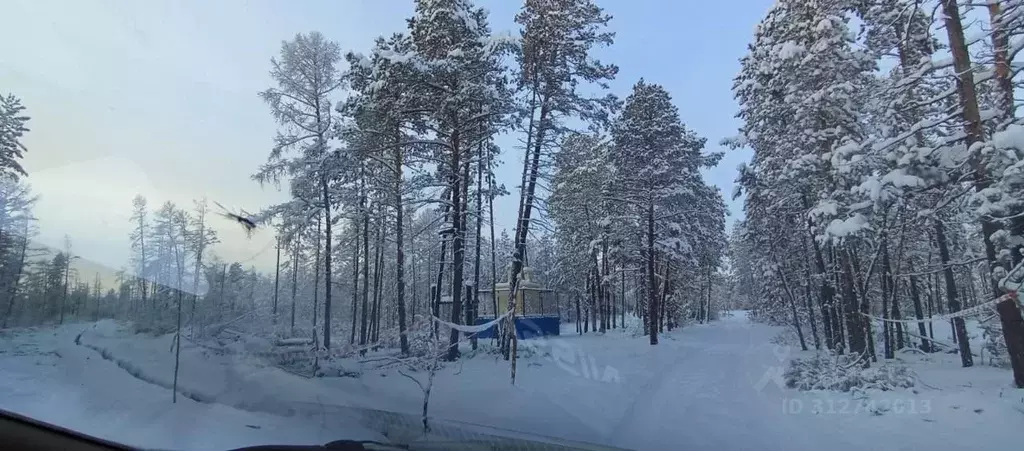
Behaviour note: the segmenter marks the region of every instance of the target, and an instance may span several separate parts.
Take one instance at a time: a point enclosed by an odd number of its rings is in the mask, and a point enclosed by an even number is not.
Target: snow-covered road
[[[770,344],[780,329],[748,322],[742,313],[707,325],[695,325],[664,335],[658,347],[619,331],[526,342],[515,387],[508,384],[508,363],[486,354],[469,357],[439,372],[431,399],[431,416],[545,436],[645,450],[764,449],[768,450],[869,449],[1016,449],[1022,391],[1006,388],[1006,371],[983,367],[963,369],[930,362],[928,373],[918,373],[931,387],[876,395],[870,402],[905,406],[878,414],[859,408],[849,394],[797,392],[777,385],[791,348]],[[302,378],[245,357],[214,353],[194,345],[183,347],[180,387],[202,403],[181,396],[177,405],[170,405],[168,386],[172,361],[167,338],[128,335],[110,321],[2,334],[0,343],[0,406],[105,438],[151,447],[217,449],[256,443],[321,443],[341,438],[380,438],[353,422],[353,407],[384,409],[409,415],[380,418],[381,424],[402,419],[414,428],[422,399],[417,386],[390,370],[366,370],[361,377]],[[80,346],[74,340],[83,331]]]
[[[639,391],[627,414],[607,438],[617,445],[643,449],[759,449],[768,450],[819,449],[823,443],[811,438],[800,422],[784,416],[777,397],[764,392],[775,386],[765,386],[761,393],[757,389],[759,381],[770,367],[780,365],[768,343],[772,333],[746,323],[745,317],[732,317],[711,325],[693,326],[690,330],[671,339],[663,340],[656,359],[650,364],[662,366]]]
[[[881,393],[868,400],[856,401],[849,394],[796,392],[778,385],[776,376],[795,349],[769,344],[779,329],[748,322],[742,314],[707,325],[693,326],[663,341],[648,363],[656,371],[649,381],[641,386],[628,412],[607,437],[608,444],[638,449],[723,450],[757,449],[762,450],[851,450],[874,449],[912,450],[1013,449],[1019,448],[1019,427],[1024,416],[1012,407],[1014,401],[1002,402],[940,391],[922,390]],[[994,374],[992,368],[956,369],[959,378],[978,381]],[[877,415],[866,407],[905,406]],[[1024,397],[1024,390],[1006,389],[1011,396]],[[1005,371],[996,371],[1005,383]]]

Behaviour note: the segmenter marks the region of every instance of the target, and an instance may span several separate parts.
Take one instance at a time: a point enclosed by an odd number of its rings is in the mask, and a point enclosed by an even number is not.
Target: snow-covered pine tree
[[[595,47],[611,45],[615,35],[605,29],[611,18],[590,0],[527,0],[515,20],[521,27],[521,40],[517,60],[519,64],[516,81],[521,107],[520,121],[525,125],[526,151],[523,163],[519,209],[514,240],[515,248],[510,270],[511,293],[515,292],[523,265],[537,191],[542,157],[553,143],[557,143],[561,134],[568,130],[563,121],[572,118],[579,118],[590,124],[604,124],[619,102],[611,95],[592,97],[585,95],[581,87],[592,84],[604,90],[619,70],[616,66],[602,63],[592,55]],[[514,337],[513,319],[510,315],[501,344],[505,359],[510,359]],[[511,296],[506,309],[514,309]],[[511,380],[515,379],[514,362]]]
[[[851,5],[845,2],[823,2],[799,0],[783,0],[776,3],[759,26],[734,86],[734,92],[741,106],[739,116],[744,122],[739,139],[732,141],[732,145],[753,147],[755,154],[751,167],[741,170],[740,183],[747,196],[748,230],[755,236],[776,236],[788,227],[799,227],[816,238],[809,247],[813,250],[819,296],[826,323],[824,330],[829,348],[838,349],[843,345],[835,295],[838,287],[846,307],[846,322],[852,351],[867,352],[866,323],[858,313],[865,307],[857,298],[853,271],[847,271],[856,253],[849,238],[867,227],[864,216],[851,207],[848,193],[858,174],[848,163],[858,159],[859,143],[864,137],[859,114],[874,61],[863,52],[854,49],[846,12]],[[795,240],[788,250],[776,248],[782,259],[796,258],[805,248],[801,240]],[[841,285],[837,286],[832,267],[839,267]]]
[[[992,274],[990,281],[994,295],[999,295],[1002,287],[995,286],[995,279],[1003,277],[1005,270],[1024,261],[1024,205],[1020,200],[1024,190],[1024,179],[1021,174],[1024,167],[1024,123],[1018,118],[1014,93],[1020,86],[1020,80],[1015,80],[1015,67],[1019,67],[1022,29],[1024,22],[1024,3],[1019,0],[987,1],[991,45],[980,60],[992,70],[977,78],[984,81],[990,75],[994,80],[994,101],[990,106],[992,119],[988,121],[992,134],[984,144],[975,148],[974,162],[976,194],[973,199],[977,215],[981,218],[986,255]],[[1002,333],[1017,387],[1024,387],[1024,319],[1019,308],[1011,301],[1004,301],[997,305]],[[963,114],[970,115],[969,89],[962,84],[971,78],[961,77],[960,93]],[[947,17],[954,30],[949,30],[951,46],[955,41],[967,47],[961,36],[958,40],[954,33],[959,17]],[[970,53],[956,52],[955,63],[970,63]],[[943,6],[948,16],[958,11],[957,5],[943,2]],[[985,122],[980,112],[978,120]]]
[[[908,281],[892,280],[891,275],[900,267],[911,270],[920,266],[922,253],[901,251],[930,246],[925,238],[939,220],[939,211],[931,210],[935,205],[940,205],[958,189],[951,181],[950,173],[956,169],[941,158],[942,153],[934,151],[944,140],[937,126],[949,118],[944,99],[952,92],[948,77],[936,68],[931,58],[940,45],[930,34],[930,19],[920,3],[901,0],[888,0],[863,5],[860,13],[867,28],[866,47],[877,59],[895,55],[897,64],[886,76],[879,79],[872,95],[871,112],[868,116],[870,138],[865,144],[859,165],[863,167],[860,185],[853,194],[874,208],[863,210],[872,220],[882,245],[883,257],[882,273],[889,288],[883,287],[883,317],[898,316],[901,302],[896,287]],[[896,237],[904,260],[897,256],[893,265],[888,264],[889,252],[888,242]],[[892,358],[891,334],[885,333],[886,356]],[[894,327],[896,347],[900,346],[902,325],[897,323]],[[916,315],[923,314],[918,295],[913,308]],[[923,322],[918,329],[921,336],[926,336]],[[886,302],[891,303],[892,312],[884,310]]]
[[[24,114],[25,108],[17,97],[10,95],[4,96],[0,95],[0,299],[6,300],[9,310],[4,320],[6,323],[13,307],[15,288],[21,275],[25,251],[19,253],[15,249],[27,247],[26,236],[16,232],[27,227],[27,217],[21,217],[33,202],[34,198],[28,195],[28,186],[19,182],[19,177],[27,175],[22,167],[20,162],[26,149],[22,142],[23,135],[29,131],[26,125],[30,118]],[[11,259],[18,254],[22,255],[15,260]]]
[[[701,303],[704,316],[700,321],[707,322],[715,318],[716,312],[713,306],[714,299],[713,290],[715,286],[716,271],[720,268],[726,251],[727,241],[725,233],[725,223],[727,212],[724,200],[716,187],[705,184],[698,184],[696,193],[678,196],[675,210],[679,216],[678,228],[668,230],[671,239],[680,241],[679,249],[689,249],[689,252],[684,252],[676,258],[685,264],[679,274],[687,278],[694,278],[698,273],[705,282],[706,297],[702,296]],[[675,318],[677,325],[681,318]]]
[[[955,0],[942,0],[943,20],[956,73],[957,109],[962,130],[962,140],[956,140],[966,151],[966,159],[975,192],[975,201],[988,197],[992,190],[991,167],[980,151],[985,148],[981,114],[968,42],[966,37],[958,4]],[[1024,387],[1024,320],[1016,303],[1010,300],[1005,300],[997,305],[1006,343],[1014,373],[1015,384],[1019,387]],[[981,236],[989,269],[986,282],[992,297],[1001,296],[1003,289],[997,283],[1006,270],[999,262],[1000,258],[994,241],[999,238],[1000,230],[999,224],[985,207],[985,202],[981,202],[983,207],[977,212],[981,223]]]
[[[684,127],[668,93],[663,87],[640,80],[627,98],[621,115],[612,126],[613,145],[609,157],[614,172],[611,190],[616,200],[631,205],[645,230],[644,255],[648,288],[647,297],[650,343],[656,346],[659,309],[655,269],[655,261],[661,252],[666,263],[671,256],[668,252],[682,252],[688,249],[689,244],[685,238],[674,233],[686,219],[682,214],[687,213],[671,206],[681,206],[680,198],[696,199],[702,192],[703,183],[698,169],[717,162],[717,155],[709,156],[700,154],[705,141]]]
[[[418,84],[417,105],[425,110],[428,125],[436,137],[434,148],[437,159],[444,162],[441,173],[446,180],[451,199],[452,246],[451,313],[450,321],[457,324],[463,321],[466,236],[468,220],[465,201],[473,155],[478,146],[489,138],[494,130],[511,110],[511,94],[505,86],[505,68],[500,59],[508,48],[491,35],[486,11],[473,5],[467,0],[417,0],[414,18],[409,19],[409,30],[417,63],[423,68]],[[459,355],[457,344],[460,332],[451,329],[447,360],[455,360]]]
[[[27,175],[20,162],[26,149],[22,142],[23,135],[30,130],[25,126],[30,119],[24,112],[26,108],[21,104],[21,100],[10,93],[5,96],[0,95],[0,176],[10,177],[16,180],[21,176]]]
[[[187,214],[182,210],[178,209],[171,203],[167,201],[157,214],[157,224],[155,230],[163,230],[167,235],[167,240],[172,250],[173,263],[174,267],[176,316],[176,323],[174,339],[174,350],[175,358],[172,389],[172,403],[176,403],[178,378],[180,362],[180,354],[182,337],[181,332],[184,297],[183,292],[183,280],[185,276],[187,253],[187,240],[189,219]],[[168,222],[165,226],[161,221],[165,216]]]
[[[395,264],[397,283],[396,298],[400,345],[403,353],[408,353],[405,259],[405,216],[408,202],[415,201],[416,194],[428,181],[425,177],[417,176],[417,171],[430,156],[433,149],[429,140],[418,139],[417,135],[428,131],[420,99],[407,93],[417,90],[424,79],[423,66],[417,58],[398,57],[412,55],[413,41],[405,34],[395,34],[387,39],[379,38],[369,56],[351,52],[345,55],[351,67],[344,76],[353,92],[346,101],[338,106],[338,111],[349,121],[342,125],[342,134],[350,149],[350,159],[361,160],[353,164],[382,168],[382,177],[372,177],[388,195],[382,198],[382,205],[386,206],[395,230]],[[406,179],[406,166],[414,170],[411,180]]]
[[[325,231],[323,242],[324,270],[325,275],[324,296],[323,347],[329,349],[331,344],[332,262],[332,227],[334,220],[333,212],[336,202],[331,189],[339,174],[339,158],[329,150],[334,137],[332,108],[333,102],[332,95],[341,86],[341,78],[337,66],[341,59],[340,47],[317,32],[298,34],[293,40],[283,42],[279,58],[272,58],[270,74],[277,86],[260,93],[280,127],[267,163],[252,177],[262,183],[277,182],[283,177],[302,179],[305,190],[292,195],[314,210],[320,209]]]
[[[149,262],[147,255],[146,239],[149,234],[149,227],[147,201],[145,197],[138,195],[133,198],[131,220],[133,228],[129,236],[133,252],[132,259],[136,268],[135,274],[139,287],[140,300],[138,304],[134,303],[135,307],[131,309],[137,321],[141,316],[143,309],[148,308],[147,301],[148,286],[147,281],[147,273]]]
[[[599,254],[606,253],[608,236],[607,232],[606,207],[612,203],[603,194],[609,182],[610,173],[607,158],[609,143],[607,139],[598,135],[574,134],[565,137],[554,160],[555,173],[552,179],[553,188],[548,201],[549,215],[555,224],[555,234],[560,245],[560,264],[556,265],[559,277],[570,292],[579,290],[590,273],[597,274],[602,281],[608,276],[600,264]],[[590,294],[580,292],[575,295],[585,297],[588,309],[596,308],[603,303]]]
[[[190,336],[194,334],[198,320],[196,314],[200,288],[200,283],[203,272],[203,262],[204,254],[210,246],[216,245],[219,241],[216,231],[208,223],[209,209],[207,199],[194,200],[193,215],[189,216],[189,227],[192,231],[185,237],[188,251],[195,255],[194,266],[192,276],[193,280],[191,298],[191,305],[189,317],[190,329]],[[198,329],[202,330],[201,324]]]
[[[28,185],[23,181],[19,181],[9,177],[0,177],[0,306],[3,310],[3,320],[0,327],[4,327],[15,318],[15,302],[19,295],[19,290],[26,267],[30,237],[34,229],[31,211],[38,197],[33,195]]]

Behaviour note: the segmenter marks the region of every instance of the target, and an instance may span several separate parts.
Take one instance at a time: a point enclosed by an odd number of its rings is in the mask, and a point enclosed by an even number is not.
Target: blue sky
[[[412,0],[247,0],[74,0],[8,0],[4,5],[5,24],[0,33],[0,92],[11,92],[22,98],[31,117],[25,164],[32,186],[42,196],[37,209],[41,242],[59,247],[65,234],[72,236],[76,254],[118,268],[128,259],[128,220],[132,196],[142,192],[155,207],[166,199],[190,207],[192,199],[205,196],[230,206],[255,210],[286,197],[270,188],[262,189],[248,178],[269,152],[276,125],[256,93],[269,87],[269,59],[277,53],[281,42],[299,32],[320,31],[348,50],[366,51],[376,36],[402,30],[413,9]],[[624,98],[639,77],[668,88],[686,125],[708,139],[708,151],[722,150],[717,141],[736,132],[731,84],[756,24],[771,5],[771,0],[731,2],[597,0],[614,17],[610,27],[617,33],[615,46],[599,50],[598,57],[621,68],[612,90]],[[249,240],[225,223],[216,252],[228,258],[262,266],[272,264],[271,235],[263,232]],[[727,151],[720,165],[705,174],[729,198],[737,164],[749,158],[749,151]],[[516,31],[513,20],[519,1],[478,1],[491,12],[492,29]],[[506,148],[498,179],[512,190],[518,182],[520,149]],[[495,204],[499,229],[513,225],[517,199],[513,194]],[[741,202],[728,200],[734,218],[742,214]]]

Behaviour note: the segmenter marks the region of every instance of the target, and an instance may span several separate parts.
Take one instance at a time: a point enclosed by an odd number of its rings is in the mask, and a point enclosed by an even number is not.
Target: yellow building
[[[543,315],[558,315],[557,304],[554,291],[545,288],[533,280],[533,269],[525,266],[522,271],[516,297],[516,316]],[[481,299],[480,315],[493,317],[495,304],[490,287],[484,287],[479,290]],[[509,295],[509,282],[495,284],[495,291],[497,295],[497,302],[498,310],[503,313],[507,311],[507,306]]]

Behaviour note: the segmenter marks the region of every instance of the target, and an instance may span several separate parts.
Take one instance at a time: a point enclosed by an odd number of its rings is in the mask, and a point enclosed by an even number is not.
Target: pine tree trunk
[[[140,220],[139,229],[141,258],[140,269],[141,295],[141,308],[147,308],[147,283],[145,275],[146,273],[146,266],[147,258],[146,260],[145,241],[144,239],[145,235],[145,228],[141,217]],[[140,312],[136,312],[137,316]]]
[[[822,250],[816,241],[811,239],[816,267],[816,274],[821,280],[819,301],[822,312],[823,326],[823,330],[826,341],[826,345],[829,349],[834,350],[841,354],[843,341],[842,335],[840,332],[842,327],[839,321],[838,308],[835,304],[834,299],[834,289],[829,280]],[[810,222],[808,222],[808,230],[810,230]]]
[[[1024,319],[1022,319],[1020,310],[1012,300],[997,303],[996,309],[1000,316],[1001,324],[1003,329],[1004,337],[1007,343],[1007,348],[1014,371],[1014,379],[1015,385],[1019,388],[1024,388],[1024,368],[1019,368],[1024,360],[1024,347],[1018,341],[1020,331],[1024,330]]]
[[[440,319],[440,302],[444,277],[445,261],[447,249],[447,237],[443,235],[441,238],[438,261],[438,270],[434,287],[431,293],[431,307],[432,315]],[[452,203],[445,203],[443,210],[443,216],[442,227],[446,226],[450,217],[451,207]],[[454,200],[452,192],[452,187],[448,187],[441,197],[442,201],[450,199]],[[435,337],[438,332],[438,324],[435,320],[433,323],[433,330]]]
[[[935,309],[935,304],[938,298],[937,297],[936,285],[929,277],[928,279],[932,288],[928,293],[927,302],[928,316],[929,318],[933,316]],[[929,321],[928,326],[928,335],[934,344],[934,326],[932,321]],[[933,346],[932,350],[934,353],[937,349]]]
[[[773,262],[778,269],[779,284],[787,298],[791,311],[793,324],[797,332],[801,347],[804,351],[808,350],[796,307],[796,298],[788,279],[785,274],[785,270],[777,258],[773,248],[771,256]]]
[[[603,241],[602,262],[602,274],[601,281],[603,289],[604,297],[602,301],[603,310],[602,311],[604,325],[606,330],[611,327],[612,317],[611,313],[612,305],[612,286],[609,280],[609,269],[607,235]]]
[[[190,316],[190,336],[193,336],[196,322],[196,307],[198,299],[199,287],[199,279],[202,266],[202,258],[206,243],[205,218],[205,199],[203,205],[199,213],[198,221],[199,225],[196,256],[194,270],[193,281],[192,302]]]
[[[626,285],[625,270],[623,266],[621,274],[621,289],[620,293],[621,301],[621,313],[620,324],[622,324],[622,327],[625,328],[626,303],[625,290]]]
[[[353,219],[352,223],[353,233],[352,276],[352,325],[350,335],[350,344],[356,344],[356,332],[358,328],[358,315],[359,293],[358,287],[359,283],[360,251],[360,246],[359,244],[360,234],[359,230],[360,226],[358,219]]]
[[[180,361],[181,337],[182,306],[183,302],[183,295],[182,288],[184,259],[172,237],[171,244],[174,247],[175,261],[177,272],[177,281],[176,285],[177,303],[176,333],[174,338],[175,346],[175,360],[172,391],[172,403],[176,403],[177,385]]]
[[[898,321],[903,319],[902,314],[900,290],[899,287],[901,279],[897,279],[894,274],[901,271],[902,259],[897,258],[895,269],[891,269],[889,273],[889,280],[890,298],[892,305],[892,312],[891,317]],[[904,331],[904,324],[896,322],[893,326],[895,338],[895,352],[903,349],[910,340],[909,331]],[[900,237],[897,254],[899,256],[905,254],[906,232],[906,221],[903,221],[903,227],[901,227]]]
[[[602,289],[601,298],[601,320],[605,332],[610,328],[609,311],[609,294],[610,288],[605,280],[607,276],[607,268],[605,267],[606,263],[603,262],[601,272],[601,285]]]
[[[861,280],[859,276],[866,273],[861,271],[860,262],[856,254],[855,248],[847,247],[847,254],[852,265],[853,276],[855,274],[854,291],[854,296],[858,298],[860,310],[863,316],[871,314],[871,307],[870,300],[868,296],[868,279]],[[874,327],[873,322],[866,317],[861,316],[861,320],[864,328],[864,333],[867,339],[867,350],[872,362],[877,362],[877,358],[876,345],[873,330]]]
[[[809,322],[811,329],[813,342],[816,349],[821,349],[821,344],[816,323],[817,321],[812,301],[811,280],[809,267],[806,262],[803,262],[804,276],[805,279],[803,284],[805,289],[805,307],[807,308],[809,317]]]
[[[711,313],[712,300],[713,278],[713,274],[714,268],[709,264],[707,268],[707,284],[708,288],[707,295],[707,300],[705,308],[705,316],[706,314],[705,322],[710,322],[712,314]]]
[[[699,285],[699,291],[696,296],[697,300],[696,304],[697,310],[695,313],[695,319],[699,324],[703,324],[704,312],[704,282],[700,280]]]
[[[492,164],[492,155],[491,150],[489,147],[487,152],[488,164],[488,198],[490,241],[491,267],[491,294],[492,306],[495,319],[499,317],[498,302],[498,296],[496,290],[497,279],[496,272],[496,250],[494,224],[494,210],[493,205],[495,187]],[[497,324],[494,336],[496,339],[502,337],[502,324]]]
[[[4,195],[0,195],[0,262],[7,262],[8,259],[7,252],[9,245],[8,240],[8,236],[13,236],[14,234],[6,234],[5,231],[7,219],[7,200]],[[0,292],[5,296],[9,293],[8,274],[6,264],[2,264],[0,268],[0,282]]]
[[[882,264],[880,281],[882,296],[882,311],[883,318],[889,317],[889,309],[890,295],[892,294],[891,287],[892,281],[890,260],[888,250],[888,235],[883,232],[880,245],[881,247],[880,251],[882,255]],[[895,353],[893,347],[892,327],[888,321],[883,321],[883,339],[884,359],[891,359],[895,358]]]
[[[994,64],[996,84],[999,88],[999,94],[997,104],[1000,111],[1001,121],[1012,120],[1015,116],[1015,104],[1014,100],[1013,73],[1010,66],[1010,61],[1008,53],[1009,46],[1008,31],[1004,21],[1002,8],[999,0],[994,0],[987,3],[990,18],[992,47],[994,56]]]
[[[792,296],[789,296],[789,301],[788,303],[790,306],[794,326],[798,335],[799,340],[801,348],[804,352],[808,350],[797,311],[795,301]]]
[[[327,178],[326,175],[321,175],[321,186],[323,194],[325,222],[325,247],[324,251],[325,257],[324,271],[325,277],[324,323],[323,341],[325,349],[330,350],[331,340],[331,318],[332,296],[332,229],[331,200],[329,195]]]
[[[840,355],[844,354],[848,348],[848,334],[846,330],[844,318],[846,314],[845,308],[845,304],[839,300],[834,300],[832,308],[833,321],[832,319],[833,331],[836,342],[835,352]],[[832,287],[837,290],[842,284],[841,271],[837,269],[841,262],[836,252],[835,248],[830,246],[829,251],[829,263],[832,268],[832,277],[830,282]],[[835,290],[833,294],[839,294]]]
[[[360,336],[360,345],[364,346],[368,343],[369,299],[369,263],[370,259],[369,248],[369,217],[366,181],[365,167],[361,168],[360,193],[360,198],[359,203],[362,216],[362,247],[363,251],[362,274],[362,290]],[[365,354],[365,348],[361,351]]]
[[[451,290],[450,291],[452,300],[450,321],[455,324],[462,322],[462,295],[464,291],[463,284],[464,260],[465,220],[462,197],[462,183],[469,178],[459,174],[463,167],[461,156],[460,136],[457,131],[452,138],[452,153],[450,181],[452,188],[452,205],[454,209],[452,216],[453,233],[452,248],[453,260]],[[457,360],[460,353],[457,345],[461,334],[458,330],[450,329],[449,344],[447,351],[446,360],[451,361]],[[469,166],[467,162],[466,173]]]
[[[589,325],[591,321],[593,308],[592,309],[594,294],[594,287],[592,270],[587,273],[586,283],[587,297],[585,310],[584,327],[584,333],[588,333],[590,329]]]
[[[179,272],[179,280],[177,294],[178,305],[177,308],[177,323],[175,339],[175,360],[172,391],[172,403],[176,403],[177,386],[180,360],[181,336],[182,296],[182,292],[180,288],[180,270]]]
[[[484,166],[484,159],[483,150],[485,146],[481,144],[479,149],[477,167],[476,208],[475,254],[473,290],[474,288],[474,298],[471,309],[467,309],[470,313],[467,318],[467,324],[475,324],[479,312],[480,296],[481,262],[481,245],[482,241],[481,237],[482,225],[482,189]],[[477,334],[473,334],[471,340],[472,349],[476,350],[478,346]]]
[[[374,296],[375,300],[374,327],[374,341],[379,343],[380,339],[381,327],[383,320],[383,311],[384,301],[383,297],[384,279],[386,268],[385,256],[384,235],[387,234],[385,221],[381,218],[378,223],[379,231],[376,243],[377,253],[377,263],[379,267],[375,279]]]
[[[438,303],[432,301],[440,296],[437,295],[437,285],[430,285],[430,296],[431,302],[430,309],[431,309],[430,313],[433,318],[440,318],[439,307]],[[438,339],[438,325],[436,321],[430,321],[433,323],[432,334],[432,340],[437,341]]]
[[[290,333],[291,337],[295,335],[295,327],[297,283],[298,255],[299,255],[298,238],[294,238],[291,244],[293,248],[292,265],[292,277],[291,298]]]
[[[839,258],[843,274],[842,283],[843,291],[842,296],[844,300],[846,325],[850,352],[858,357],[866,367],[870,362],[865,333],[866,331],[864,318],[860,314],[860,306],[855,293],[854,285],[855,281],[852,266],[849,261],[841,261],[853,258],[847,254]]]
[[[950,264],[949,252],[942,222],[937,217],[934,222],[936,237],[936,241],[939,249],[940,259],[944,268],[943,272],[945,280],[945,284],[947,301],[950,312],[957,312],[961,310],[961,306],[957,296],[957,289],[952,268]],[[952,320],[954,329],[963,367],[969,367],[973,366],[973,361],[964,321],[962,317],[957,317]]]
[[[656,281],[654,263],[655,256],[654,243],[655,238],[654,233],[654,206],[653,201],[649,200],[647,207],[647,234],[646,252],[648,279],[648,318],[650,345],[658,345],[658,308],[656,296]]]
[[[670,287],[670,275],[671,263],[667,259],[664,266],[665,266],[663,277],[662,290],[661,289],[659,304],[660,308],[660,312],[658,316],[659,328],[659,332],[664,332],[664,325],[666,314],[666,310],[667,298]]]
[[[644,264],[645,267],[643,273],[634,278],[634,286],[636,291],[634,293],[634,312],[638,313],[643,323],[643,335],[646,336],[649,334],[649,317],[646,305],[648,281],[646,280],[649,274],[646,269],[646,261]],[[643,252],[647,252],[645,248]]]
[[[914,308],[916,320],[924,320],[924,315],[918,287],[916,276],[910,276],[910,286],[911,296]],[[920,348],[922,351],[927,353],[931,352],[932,346],[931,342],[924,338],[922,338]],[[927,337],[929,336],[924,322],[918,322],[918,332],[921,337]],[[913,267],[910,267],[911,271],[913,271]]]
[[[892,294],[890,298],[892,303],[892,313],[891,317],[895,320],[903,320],[902,316],[899,299],[897,295],[898,291],[896,287],[898,286],[898,281],[893,281],[891,286]],[[907,337],[904,332],[904,327],[902,323],[894,323],[895,346],[895,350],[903,349],[906,345]]]
[[[223,267],[222,276],[220,286],[220,299],[222,303],[225,298],[225,290],[226,280],[228,265],[226,262]],[[231,307],[230,305],[230,310],[233,310],[233,299]]]
[[[69,288],[68,285],[69,279],[69,275],[71,260],[71,254],[67,252],[65,265],[64,288],[61,301],[60,311],[60,315],[59,324],[63,324]]]
[[[314,340],[318,342],[320,341],[316,340],[318,334],[316,330],[318,322],[319,296],[320,267],[321,231],[322,218],[317,216],[317,221],[316,240],[314,260],[313,310],[312,325]]]
[[[272,312],[272,321],[275,326],[278,320],[278,310],[279,290],[280,268],[281,242],[279,236],[277,240],[276,253],[274,289]]]
[[[581,305],[578,293],[575,297],[576,299],[575,305],[576,317],[576,327],[578,334],[583,335],[581,312],[582,313],[581,309]]]
[[[599,264],[595,264],[593,271],[593,280],[594,288],[592,306],[593,318],[593,331],[596,332],[600,331],[603,319],[602,315],[604,307],[602,303],[604,295],[601,280],[600,268]]]
[[[382,259],[383,259],[381,235],[382,231],[378,221],[375,232],[374,249],[373,278],[371,316],[370,326],[371,330],[369,339],[373,342],[377,342],[379,337],[380,309],[380,286],[382,271]]]
[[[965,268],[967,275],[968,280],[966,284],[967,290],[969,294],[970,303],[972,307],[979,305],[979,301],[977,293],[975,289],[975,284],[974,271],[968,268]],[[1008,270],[1011,268],[1005,268]]]
[[[610,297],[609,301],[610,313],[611,327],[615,330],[617,327],[617,307],[616,303],[617,301],[614,295],[614,282],[610,282]],[[610,272],[608,277],[613,277]]]
[[[412,248],[412,259],[409,265],[411,268],[412,280],[411,287],[412,291],[409,312],[409,320],[414,328],[417,316],[417,308],[419,303],[418,288],[419,283],[418,274],[418,269],[420,258],[420,251],[415,236],[412,236],[409,244]],[[407,229],[413,229],[413,223],[410,216],[405,216],[409,222]]]
[[[526,245],[532,213],[537,181],[539,176],[539,164],[541,151],[549,123],[550,106],[547,95],[542,95],[540,99],[540,110],[535,133],[533,127],[533,119],[531,107],[531,128],[528,133],[528,144],[527,148],[529,152],[524,160],[524,186],[520,202],[520,211],[517,223],[514,252],[510,270],[508,310],[512,312],[505,321],[505,325],[502,349],[504,357],[508,360],[516,345],[515,320],[515,301],[526,252]],[[515,382],[515,360],[512,358],[511,383]],[[528,172],[525,167],[530,167]]]
[[[395,184],[396,232],[396,267],[397,289],[396,297],[400,339],[400,350],[403,355],[407,355],[409,351],[409,342],[406,334],[407,328],[405,297],[405,280],[404,227],[402,185],[403,159],[401,147],[395,146],[395,160],[396,180]]]
[[[593,312],[593,285],[590,280],[590,276],[588,274],[587,291],[588,289],[586,302],[584,306],[583,333],[590,333],[590,325],[592,324]]]

